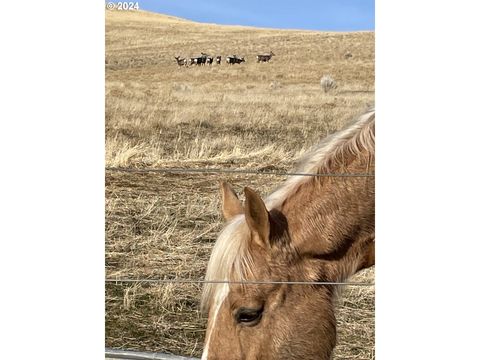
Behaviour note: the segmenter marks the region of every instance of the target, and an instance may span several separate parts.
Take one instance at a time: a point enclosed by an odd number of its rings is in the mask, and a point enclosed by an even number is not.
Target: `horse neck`
[[[318,279],[325,281],[343,281],[358,271],[374,264],[374,177],[332,177],[323,179],[319,178],[303,183],[294,194],[286,199],[282,206],[281,211],[287,219],[289,232],[294,246],[303,258],[312,259]],[[365,173],[366,165],[372,170],[370,160],[361,159],[350,164],[348,171],[352,173]]]

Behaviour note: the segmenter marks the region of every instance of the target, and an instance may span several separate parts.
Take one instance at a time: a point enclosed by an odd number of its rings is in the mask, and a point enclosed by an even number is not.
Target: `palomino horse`
[[[336,340],[336,321],[334,313],[334,302],[337,285],[325,284],[293,284],[277,283],[288,281],[342,282],[360,270],[375,265],[374,182],[374,176],[323,177],[319,176],[293,176],[264,200],[253,190],[246,186],[243,206],[230,185],[222,182],[223,214],[228,223],[217,240],[209,262],[206,277],[207,281],[227,281],[231,283],[206,283],[203,290],[202,310],[209,315],[203,359],[213,360],[242,359],[330,359]],[[375,112],[371,109],[345,129],[325,139],[304,157],[300,172],[319,174],[372,174],[374,170]]]

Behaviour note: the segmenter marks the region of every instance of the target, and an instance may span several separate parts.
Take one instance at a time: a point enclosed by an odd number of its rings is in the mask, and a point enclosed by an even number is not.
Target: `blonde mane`
[[[351,124],[342,130],[327,137],[305,154],[300,160],[300,165],[296,173],[314,174],[343,173],[348,173],[344,160],[359,155],[365,152],[373,158],[375,145],[375,109],[370,109]],[[238,215],[226,225],[216,242],[209,262],[205,280],[210,281],[244,281],[249,279],[253,273],[252,268],[252,256],[249,250],[247,239],[249,232],[243,215]],[[265,199],[265,204],[269,210],[280,207],[286,199],[302,185],[317,178],[316,177],[299,175],[289,177],[282,185]],[[205,283],[201,301],[201,308],[203,312],[208,311],[212,302],[219,303],[228,291],[228,284]]]

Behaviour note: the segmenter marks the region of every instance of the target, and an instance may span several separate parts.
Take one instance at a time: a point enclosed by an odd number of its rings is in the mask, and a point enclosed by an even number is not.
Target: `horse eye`
[[[236,313],[235,317],[237,322],[245,325],[252,326],[258,324],[261,318],[263,312],[263,308],[259,309],[240,308]]]

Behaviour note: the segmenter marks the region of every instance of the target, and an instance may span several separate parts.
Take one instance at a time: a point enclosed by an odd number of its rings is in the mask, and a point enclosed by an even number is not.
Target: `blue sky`
[[[374,0],[142,0],[138,2],[141,9],[180,17],[196,21],[221,24],[254,26],[261,27],[320,30],[341,31],[374,30]]]

